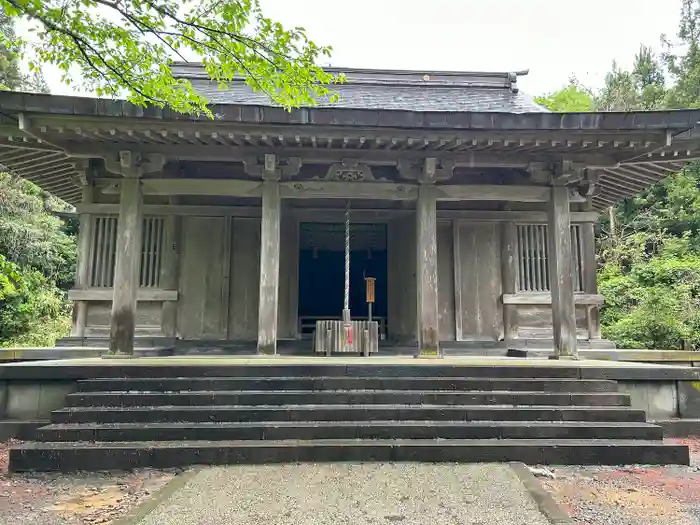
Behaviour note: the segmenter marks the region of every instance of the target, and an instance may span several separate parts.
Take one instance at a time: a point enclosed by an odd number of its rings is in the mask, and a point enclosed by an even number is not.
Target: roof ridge
[[[352,68],[329,67],[324,70],[334,74],[344,74],[346,78],[346,84],[355,84],[385,86],[423,86],[478,87],[508,89],[514,93],[518,92],[517,80],[519,76],[527,75],[530,71],[526,70],[510,72],[498,72],[411,70],[367,69]],[[210,79],[201,63],[173,62],[171,66],[174,78],[201,79]],[[241,82],[245,80],[243,76],[235,78],[231,82]]]

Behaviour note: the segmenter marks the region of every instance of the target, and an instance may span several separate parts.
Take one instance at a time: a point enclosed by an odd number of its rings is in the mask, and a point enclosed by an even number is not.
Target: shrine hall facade
[[[393,345],[431,354],[451,345],[468,344],[510,347],[534,343],[553,349],[554,356],[576,358],[578,347],[602,345],[599,312],[603,300],[597,289],[594,226],[601,210],[639,192],[699,157],[698,111],[552,114],[517,89],[518,73],[482,73],[346,70],[347,82],[336,87],[340,100],[287,111],[237,81],[220,91],[198,65],[178,64],[174,70],[209,98],[215,119],[196,118],[153,107],[138,108],[124,101],[0,92],[0,167],[29,180],[75,206],[80,218],[79,257],[75,286],[68,294],[75,304],[71,343],[109,341],[112,352],[131,353],[135,342],[241,344],[263,353],[275,353],[281,345],[309,340],[317,320],[341,318],[346,277],[352,319],[367,319],[370,313],[366,295],[366,278],[374,278],[373,317],[379,324],[380,351]],[[345,261],[347,217],[350,235]]]

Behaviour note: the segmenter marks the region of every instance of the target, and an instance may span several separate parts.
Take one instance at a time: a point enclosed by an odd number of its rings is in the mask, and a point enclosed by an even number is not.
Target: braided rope
[[[350,280],[350,201],[346,200],[345,217],[345,267],[344,300],[344,310],[349,311]]]

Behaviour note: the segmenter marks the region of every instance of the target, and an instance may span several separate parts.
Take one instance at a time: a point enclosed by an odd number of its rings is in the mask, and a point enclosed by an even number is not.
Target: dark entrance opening
[[[301,335],[307,337],[312,334],[317,319],[340,319],[342,315],[344,296],[344,223],[300,223],[299,296],[299,316]],[[350,282],[350,311],[353,319],[366,319],[368,316],[365,277],[375,277],[375,302],[372,308],[372,318],[380,322],[380,334],[385,333],[387,310],[387,237],[385,224],[353,223],[351,227]]]

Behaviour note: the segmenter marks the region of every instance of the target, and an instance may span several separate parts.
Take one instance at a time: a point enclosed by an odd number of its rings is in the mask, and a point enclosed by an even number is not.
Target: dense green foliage
[[[318,46],[308,38],[303,28],[287,29],[264,15],[257,0],[0,0],[0,7],[13,19],[24,18],[34,23],[36,34],[29,39],[9,39],[0,32],[0,44],[10,48],[14,54],[27,59],[32,70],[48,62],[63,71],[63,81],[68,84],[77,82],[98,95],[121,96],[125,94],[132,103],[142,106],[153,105],[185,113],[213,115],[207,107],[207,100],[195,91],[188,80],[173,78],[170,66],[174,60],[202,62],[209,77],[222,85],[241,75],[251,87],[287,107],[313,103],[318,96],[330,93],[328,85],[343,79],[326,73],[318,64],[319,59],[330,55],[330,48]]]
[[[54,213],[67,210],[65,203],[42,191],[32,183],[14,178],[0,171],[0,346],[51,346],[58,337],[66,336],[70,327],[70,305],[65,296],[65,290],[71,286],[75,270],[76,252],[74,225],[59,219]],[[0,86],[5,89],[39,91],[49,91],[39,70],[30,75],[23,74],[16,58],[7,48],[0,45]],[[11,40],[14,38],[13,21],[0,11],[0,33]]]
[[[700,166],[694,165],[668,177],[639,196],[621,203],[601,220],[598,235],[599,289],[606,299],[601,314],[604,336],[626,348],[700,348]],[[653,110],[700,107],[700,0],[682,0],[680,23],[676,42],[663,36],[664,52],[657,58],[649,47],[641,46],[630,71],[622,70],[614,64],[601,89],[597,91],[587,90],[574,81],[561,90],[537,99],[540,103],[555,111],[579,111],[589,105],[591,109],[603,111]]]
[[[67,335],[70,325],[70,305],[65,296],[65,290],[72,286],[76,260],[76,246],[73,225],[55,216],[56,212],[65,211],[67,205],[47,194],[31,183],[0,173],[0,346],[41,346],[52,345],[58,337]]]

